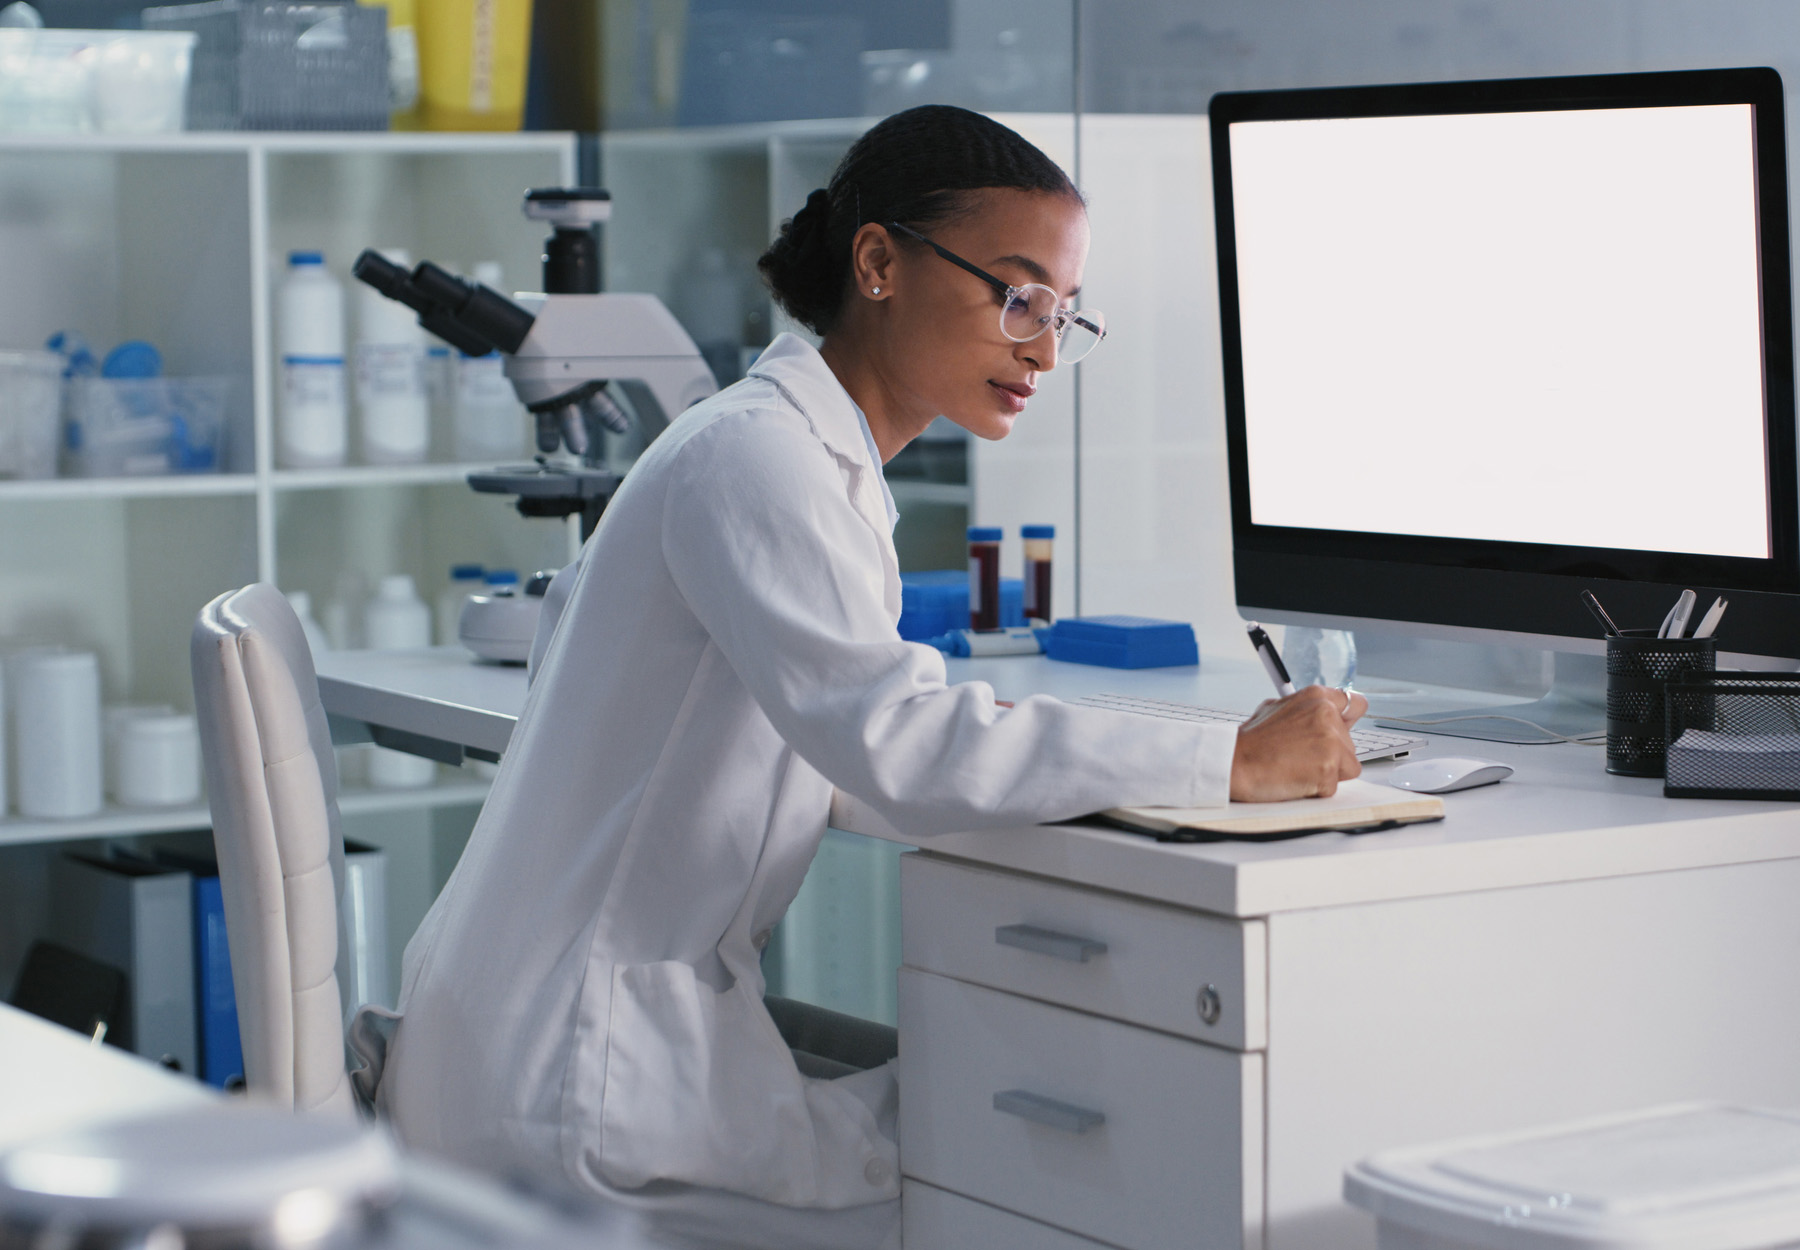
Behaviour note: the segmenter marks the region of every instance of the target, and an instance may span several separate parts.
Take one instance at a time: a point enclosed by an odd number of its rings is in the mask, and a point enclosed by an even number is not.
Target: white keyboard
[[[1098,694],[1068,700],[1073,703],[1148,716],[1199,723],[1239,724],[1247,718],[1244,714],[1137,696],[1114,694]],[[1358,726],[1349,731],[1358,760],[1364,762],[1408,755],[1413,749],[1428,744],[1425,738],[1396,732]]]

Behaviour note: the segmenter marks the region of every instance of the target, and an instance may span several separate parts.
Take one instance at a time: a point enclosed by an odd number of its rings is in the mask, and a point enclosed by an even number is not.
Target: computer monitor
[[[1245,615],[1293,623],[1378,624],[1576,652],[1602,650],[1598,627],[1578,596],[1590,588],[1623,628],[1656,627],[1683,588],[1731,602],[1718,634],[1722,650],[1800,658],[1800,547],[1782,82],[1770,68],[1230,93],[1213,97],[1210,119],[1237,602]]]

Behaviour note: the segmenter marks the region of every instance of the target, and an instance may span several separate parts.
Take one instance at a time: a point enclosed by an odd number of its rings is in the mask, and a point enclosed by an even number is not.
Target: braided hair
[[[859,137],[839,163],[827,187],[813,191],[800,211],[782,224],[779,236],[757,264],[776,300],[793,318],[821,335],[828,333],[841,313],[849,278],[851,241],[862,224],[898,222],[923,232],[971,210],[971,192],[994,187],[1059,195],[1085,202],[1064,171],[1020,134],[982,115],[949,105],[926,105],[892,115]]]

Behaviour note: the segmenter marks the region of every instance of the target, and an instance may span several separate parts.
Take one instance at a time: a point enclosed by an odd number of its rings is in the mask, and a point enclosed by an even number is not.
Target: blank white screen
[[[1257,524],[1765,558],[1770,556],[1751,105],[1232,123],[1230,141],[1252,520]]]

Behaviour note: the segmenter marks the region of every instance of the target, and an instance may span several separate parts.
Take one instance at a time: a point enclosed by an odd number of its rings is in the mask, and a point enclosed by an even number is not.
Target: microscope
[[[351,270],[357,279],[417,312],[420,325],[466,355],[505,354],[504,372],[536,424],[537,463],[470,473],[469,484],[476,491],[513,495],[523,516],[580,517],[583,540],[590,536],[622,478],[602,465],[603,430],[617,436],[630,430],[633,416],[644,442],[652,441],[676,415],[717,391],[716,381],[694,342],[661,301],[651,294],[600,294],[600,226],[610,215],[610,194],[590,187],[529,190],[524,199],[525,217],[552,226],[543,256],[543,292],[522,294],[515,299],[463,279],[426,260],[409,271],[369,249],[361,253]],[[579,466],[548,460],[561,446],[580,459]]]

